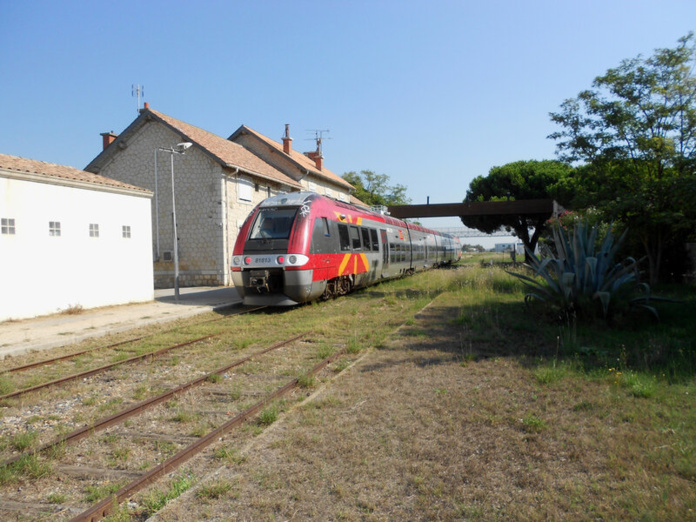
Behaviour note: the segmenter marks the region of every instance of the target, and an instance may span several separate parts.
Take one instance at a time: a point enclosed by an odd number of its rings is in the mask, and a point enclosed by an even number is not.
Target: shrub
[[[516,273],[508,272],[519,279],[532,291],[525,295],[525,304],[534,299],[550,303],[566,313],[576,315],[596,315],[598,301],[604,319],[610,315],[610,305],[613,310],[621,305],[637,306],[647,310],[657,318],[657,310],[648,304],[651,298],[649,285],[639,282],[638,261],[630,257],[621,262],[615,262],[615,257],[626,234],[616,239],[611,225],[602,239],[598,240],[598,226],[588,226],[580,219],[573,228],[572,237],[567,236],[563,227],[557,224],[552,227],[555,254],[541,259],[528,250],[528,267],[534,271],[534,277]],[[631,297],[637,292],[643,292],[639,296]]]

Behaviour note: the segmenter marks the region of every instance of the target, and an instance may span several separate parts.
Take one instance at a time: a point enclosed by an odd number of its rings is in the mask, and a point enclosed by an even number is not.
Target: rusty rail
[[[203,376],[188,382],[152,398],[144,400],[110,416],[102,419],[91,425],[73,431],[54,441],[45,444],[28,452],[22,453],[8,459],[1,463],[0,466],[10,465],[28,455],[42,453],[52,448],[62,444],[75,442],[93,433],[106,429],[161,403],[176,395],[180,394],[207,381],[212,375],[221,374],[232,368],[239,366],[259,356],[278,349],[286,345],[309,335],[312,332],[306,332],[292,338],[285,340],[235,361]]]
[[[172,471],[214,442],[223,434],[238,426],[257,413],[265,406],[273,400],[282,396],[299,385],[299,379],[294,379],[288,383],[243,412],[163,462],[142,476],[123,487],[112,496],[96,504],[71,520],[71,522],[95,522],[110,514],[118,504],[153,483],[161,477]],[[309,371],[307,375],[314,375],[346,352],[342,350],[323,360]]]
[[[0,375],[8,373],[13,373],[41,366],[46,365],[73,358],[89,353],[101,350],[105,350],[158,335],[159,333],[142,336],[122,341],[112,344],[89,349],[78,352],[40,361],[2,370],[0,370]],[[240,315],[260,310],[267,307],[263,306],[254,308],[247,310],[243,310],[225,317],[211,319],[173,329],[170,331],[174,331],[211,322],[220,321],[232,316]]]
[[[90,376],[107,370],[117,366],[134,362],[150,357],[155,357],[171,350],[199,342],[211,338],[216,337],[216,335],[209,335],[168,347],[141,355],[132,357],[127,359],[75,374],[74,374],[51,381],[13,392],[0,396],[0,401],[35,391],[55,385]]]

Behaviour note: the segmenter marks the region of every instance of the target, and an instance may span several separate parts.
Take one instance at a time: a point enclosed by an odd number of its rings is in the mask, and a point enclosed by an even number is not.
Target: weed
[[[114,398],[99,406],[98,410],[100,413],[116,411],[118,409],[119,405],[123,403],[123,398]]]
[[[81,314],[84,310],[82,305],[78,304],[73,304],[75,305],[70,305],[65,309],[60,312],[61,314],[68,315],[77,315]]]
[[[171,420],[175,422],[183,423],[187,423],[192,421],[197,417],[194,413],[180,409],[179,409],[172,418]]]
[[[147,395],[149,388],[147,385],[139,385],[135,390],[133,395],[134,399],[140,401],[144,399]]]
[[[312,388],[316,386],[316,377],[307,374],[303,374],[298,377],[298,385],[302,388]]]
[[[533,373],[535,379],[539,384],[546,385],[552,384],[562,379],[566,376],[567,372],[564,367],[556,366],[555,361],[554,364],[550,366],[544,366],[536,368]]]
[[[527,414],[521,420],[524,430],[531,433],[537,433],[542,431],[546,429],[547,427],[546,423],[541,419],[531,414]]]
[[[207,382],[214,384],[216,384],[222,381],[222,376],[218,374],[212,374],[207,377]]]
[[[343,359],[337,362],[334,364],[333,369],[336,373],[339,373],[346,369],[351,363],[347,360]]]
[[[190,435],[194,437],[202,437],[208,432],[209,428],[209,426],[205,423],[199,423],[191,430]]]
[[[318,360],[322,360],[330,356],[334,353],[334,349],[331,345],[325,344],[321,344],[317,351],[317,353],[316,357]]]
[[[98,485],[87,485],[85,489],[85,500],[90,503],[95,503],[114,494],[122,488],[126,481],[120,481]]]
[[[360,342],[355,339],[351,339],[348,344],[347,349],[347,353],[350,354],[356,354],[360,352],[363,348]]]
[[[277,420],[278,416],[278,408],[274,405],[265,409],[259,414],[258,423],[261,426],[268,426],[272,424]]]
[[[154,440],[154,449],[159,452],[165,455],[169,454],[173,454],[177,448],[176,444],[170,441],[166,441]]]
[[[123,462],[127,461],[130,456],[131,451],[127,448],[118,448],[113,451],[112,455],[115,460]]]
[[[0,395],[5,395],[13,392],[15,388],[11,380],[4,376],[0,376]]]
[[[214,455],[217,459],[236,464],[240,464],[246,460],[246,457],[240,455],[236,449],[231,446],[223,446],[218,448],[214,451]]]
[[[33,479],[38,479],[47,476],[52,472],[52,468],[49,463],[39,460],[37,456],[33,454],[24,456],[17,461],[8,465],[0,466],[0,485],[17,482],[22,477],[27,477]]]
[[[62,504],[67,500],[67,496],[64,494],[56,493],[52,493],[47,496],[47,500],[49,503],[56,504]]]
[[[209,485],[202,486],[196,493],[196,497],[203,500],[212,499],[218,499],[227,495],[232,488],[232,484],[224,479]]]
[[[192,487],[195,482],[195,477],[185,472],[173,480],[170,484],[169,489],[165,491],[158,489],[151,492],[144,497],[142,501],[148,515],[152,515],[165,506],[170,501],[178,497]]]
[[[11,441],[11,445],[18,451],[22,452],[28,449],[33,446],[38,438],[38,432],[32,430],[17,435],[13,437]]]

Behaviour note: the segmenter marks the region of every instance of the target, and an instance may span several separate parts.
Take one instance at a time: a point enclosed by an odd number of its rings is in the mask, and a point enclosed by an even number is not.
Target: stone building
[[[154,110],[146,104],[138,116],[121,134],[103,133],[103,151],[84,169],[113,179],[147,188],[154,193],[152,215],[154,274],[156,288],[172,287],[174,280],[174,234],[173,217],[175,213],[178,245],[179,285],[184,286],[211,286],[231,284],[229,261],[239,229],[254,206],[264,199],[276,194],[304,190],[314,190],[348,202],[353,187],[338,176],[325,169],[315,152],[312,158],[292,150],[284,151],[283,146],[244,126],[227,139]],[[181,154],[175,146],[181,143],[193,144]]]
[[[153,280],[151,218],[152,192],[138,187],[66,166],[0,154],[0,295],[0,321],[25,318],[84,308],[148,301],[154,299]]]

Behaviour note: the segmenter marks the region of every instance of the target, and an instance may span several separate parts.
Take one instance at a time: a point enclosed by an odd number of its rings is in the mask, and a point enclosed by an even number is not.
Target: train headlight
[[[299,254],[292,254],[288,256],[286,266],[302,266],[309,262],[309,257],[305,255]]]
[[[251,264],[252,260],[251,257],[245,257],[244,259],[244,263],[247,265]]]
[[[236,266],[240,266],[241,262],[241,258],[238,256],[234,256],[232,260],[233,265]]]

